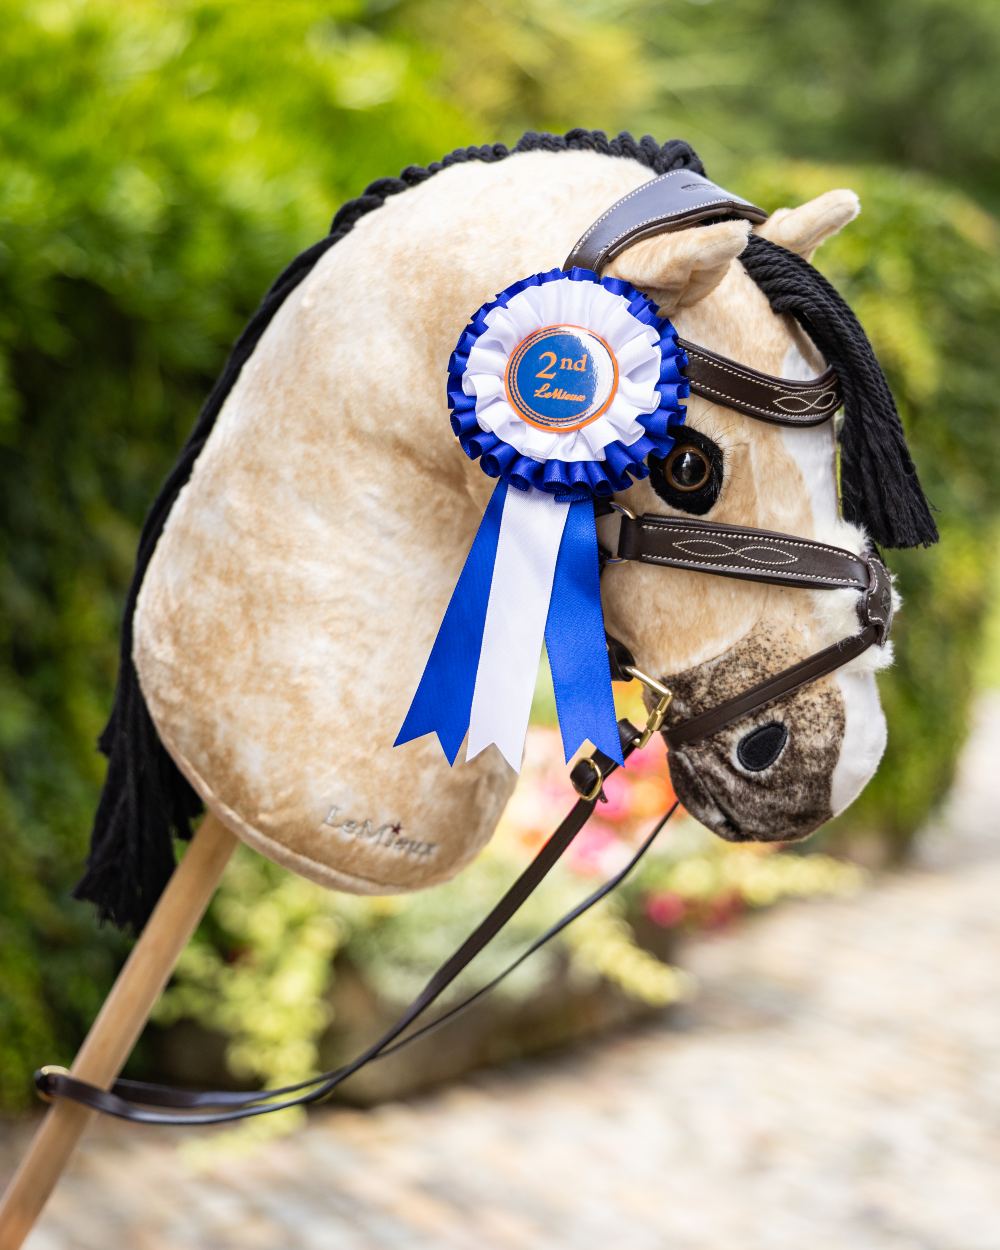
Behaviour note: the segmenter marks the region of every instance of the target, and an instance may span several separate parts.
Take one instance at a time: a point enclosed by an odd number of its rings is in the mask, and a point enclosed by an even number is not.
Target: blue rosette
[[[687,358],[670,323],[658,315],[652,302],[628,283],[577,268],[532,275],[509,286],[475,313],[460,337],[448,365],[447,398],[452,428],[463,451],[497,483],[396,743],[436,732],[451,764],[468,733],[467,759],[494,743],[514,769],[519,769],[542,640],[547,644],[566,759],[587,740],[621,763],[601,605],[593,500],[610,498],[648,475],[648,457],[666,457],[685,416]]]

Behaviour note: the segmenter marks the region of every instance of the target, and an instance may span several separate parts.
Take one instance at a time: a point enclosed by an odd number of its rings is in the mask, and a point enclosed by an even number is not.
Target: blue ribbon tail
[[[601,602],[597,537],[593,503],[588,499],[567,504],[569,511],[559,550],[545,634],[563,745],[567,762],[586,739],[619,764],[624,763],[617,725]]]
[[[395,741],[396,746],[431,733],[436,733],[449,763],[453,765],[469,727],[473,698],[507,485],[501,480],[493,492],[453,593],[409,709]]]

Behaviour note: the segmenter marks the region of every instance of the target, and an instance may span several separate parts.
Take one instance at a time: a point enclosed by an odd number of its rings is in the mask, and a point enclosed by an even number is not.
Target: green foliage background
[[[1000,194],[1000,132],[991,125],[993,68],[1000,58],[1000,8],[990,0],[824,0],[659,1],[483,0],[298,0],[284,5],[98,0],[0,1],[0,607],[0,1105],[20,1102],[35,1061],[69,1052],[105,992],[122,945],[67,896],[81,863],[103,767],[93,745],[111,699],[120,608],[141,519],[237,333],[273,277],[297,251],[324,233],[333,209],[371,180],[463,144],[515,139],[523,129],[591,126],[690,138],[715,177],[768,205],[796,201],[838,184],[857,188],[867,211],[820,259],[825,270],[855,304],[891,374],[945,538],[937,552],[893,557],[909,607],[899,623],[897,667],[882,682],[892,729],[888,763],[849,819],[901,846],[948,785],[965,728],[996,531],[990,471],[999,462],[991,354],[1000,321],[995,212]]]

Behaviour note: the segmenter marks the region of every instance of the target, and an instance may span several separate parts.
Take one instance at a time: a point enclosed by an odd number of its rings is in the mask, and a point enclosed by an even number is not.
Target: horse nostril
[[[778,722],[770,722],[747,733],[739,742],[737,748],[737,757],[741,766],[748,771],[761,771],[772,765],[781,753],[787,740],[788,732],[786,725]]]

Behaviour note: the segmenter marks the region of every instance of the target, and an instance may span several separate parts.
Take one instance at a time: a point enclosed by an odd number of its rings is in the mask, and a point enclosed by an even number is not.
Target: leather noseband
[[[811,540],[754,528],[649,514],[636,516],[616,503],[605,508],[622,514],[616,550],[601,549],[602,567],[628,560],[801,589],[845,589],[857,591],[860,632],[848,636],[780,672],[739,695],[661,731],[671,747],[703,739],[846,664],[873,645],[885,645],[891,626],[893,609],[890,574],[874,552],[864,556]],[[609,656],[614,680],[629,680],[635,661],[620,640],[609,638]]]

